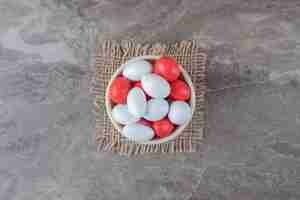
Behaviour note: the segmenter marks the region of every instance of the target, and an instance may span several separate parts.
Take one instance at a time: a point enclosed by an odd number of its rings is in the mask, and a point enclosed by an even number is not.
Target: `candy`
[[[120,104],[115,106],[114,107],[112,110],[112,116],[115,121],[123,125],[130,124],[136,122],[141,118],[137,117],[136,117],[129,113],[127,105]]]
[[[169,120],[170,119],[164,118],[166,119],[163,119],[159,121],[154,122],[153,124],[153,128],[155,133],[158,137],[163,138],[169,136],[171,134],[175,127],[174,126]]]
[[[153,74],[150,74],[143,76],[141,81],[144,91],[150,96],[154,98],[163,98],[167,97],[170,93],[170,86],[168,82],[164,79],[161,77],[157,75],[152,73]]]
[[[114,80],[113,80],[110,86],[109,91],[109,97],[114,103],[121,104],[126,104],[126,101],[128,93],[131,87],[131,85],[130,81],[123,77],[118,77]]]
[[[138,81],[134,83],[134,87],[138,87],[142,89],[143,89],[142,86],[141,82],[139,81]]]
[[[161,76],[167,80],[169,81],[173,81],[177,79],[178,78],[180,74],[180,70],[177,64],[175,59],[173,58],[167,57],[163,57],[161,58],[155,62],[154,69],[154,73],[155,73]]]
[[[191,92],[190,88],[184,81],[180,80],[176,80],[171,83],[171,91],[170,96],[172,100],[179,100],[184,101],[189,99],[191,94]]]
[[[190,106],[187,102],[191,97],[191,88],[184,80],[178,79],[182,70],[174,58],[168,57],[162,57],[159,59],[150,61],[133,59],[124,64],[124,68],[122,72],[122,76],[118,76],[111,84],[108,93],[110,99],[114,106],[112,110],[112,117],[114,121],[120,124],[125,125],[122,130],[121,134],[131,140],[139,142],[145,142],[155,138],[156,139],[168,137],[173,133],[176,127],[188,123],[192,116],[192,111]],[[152,74],[152,65],[154,65],[153,70]]]
[[[144,92],[144,90],[142,86],[141,81],[138,81],[134,83],[134,87],[137,87],[143,89]],[[147,94],[145,93],[146,96],[146,100],[148,100],[152,98]]]
[[[191,109],[189,105],[186,102],[182,101],[174,101],[173,103],[172,101],[170,108],[168,116],[169,119],[173,124],[180,125],[184,124],[189,121],[192,115]]]
[[[152,122],[145,119],[141,119],[137,122],[139,123],[149,127],[152,127]]]
[[[146,97],[142,89],[138,88],[139,87],[135,87],[129,91],[127,98],[127,103],[129,112],[136,117],[141,117],[145,115],[146,111],[147,102],[146,101]]]
[[[133,124],[126,125],[123,129],[121,133],[124,136],[131,140],[141,142],[145,142],[150,140],[154,137],[154,133],[153,129],[149,127],[142,124],[137,123],[133,123]]]
[[[127,78],[132,81],[136,81],[141,80],[142,76],[143,76],[147,74],[151,73],[152,69],[152,67],[150,63],[144,60],[140,60],[136,61],[130,61],[126,64],[125,65],[123,72],[123,76]]]
[[[147,106],[147,111],[145,116],[143,117],[146,119],[150,121],[157,121],[163,119],[168,113],[169,109],[169,105],[167,101],[163,99],[152,99],[148,101]]]

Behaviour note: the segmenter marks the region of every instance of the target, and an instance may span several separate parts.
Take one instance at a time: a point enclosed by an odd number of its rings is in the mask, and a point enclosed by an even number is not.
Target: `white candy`
[[[143,142],[151,140],[154,136],[154,132],[152,128],[146,126],[138,123],[134,123],[132,124],[126,125],[123,129],[121,133],[124,136],[131,140],[139,142]]]
[[[134,61],[129,61],[129,62],[125,64],[125,67],[123,71],[123,76],[133,81],[137,81],[141,80],[142,76],[146,75],[147,74],[151,73],[152,69],[152,67],[150,63],[144,60],[138,60]]]
[[[146,119],[150,121],[157,121],[163,119],[168,113],[169,109],[169,105],[167,101],[163,99],[152,99],[147,102],[147,111],[145,116],[143,117]]]
[[[148,74],[142,77],[141,82],[143,88],[148,95],[154,98],[163,98],[167,97],[170,93],[170,86],[168,82],[164,79],[158,75],[151,73],[153,74]]]
[[[129,91],[127,98],[128,111],[133,115],[136,117],[141,117],[145,115],[146,111],[147,104],[146,97],[142,89],[138,88],[139,87],[135,87]]]
[[[119,104],[112,109],[112,118],[117,122],[124,125],[131,124],[135,122],[139,121],[140,118],[138,117],[136,117],[129,113],[127,105]]]
[[[189,121],[192,116],[192,112],[190,106],[186,102],[182,101],[174,101],[173,103],[172,101],[170,108],[168,116],[169,120],[173,123],[177,125],[181,125]]]

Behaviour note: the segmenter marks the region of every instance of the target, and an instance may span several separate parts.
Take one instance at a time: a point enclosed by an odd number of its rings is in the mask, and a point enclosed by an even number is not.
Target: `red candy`
[[[175,127],[174,126],[169,120],[170,119],[164,118],[166,119],[163,119],[159,121],[153,122],[153,125],[152,126],[156,135],[160,138],[163,138],[169,136],[171,134]]]
[[[180,74],[180,70],[177,64],[175,59],[173,58],[167,57],[163,57],[161,58],[155,62],[154,69],[154,73],[155,73],[161,76],[167,80],[168,81],[173,81],[177,79],[178,78]]]
[[[149,121],[145,119],[141,119],[137,122],[139,123],[149,127],[152,127],[152,122]]]
[[[183,81],[181,80],[177,80],[171,83],[171,89],[170,98],[173,100],[178,100],[185,101],[189,99],[191,95],[191,92],[190,87]]]
[[[109,90],[109,97],[114,103],[121,104],[125,104],[126,102],[127,97],[128,93],[131,88],[131,84],[129,80],[123,77],[118,77],[114,80],[113,80]]]
[[[142,89],[143,89],[140,81],[134,83],[134,87],[138,87]]]

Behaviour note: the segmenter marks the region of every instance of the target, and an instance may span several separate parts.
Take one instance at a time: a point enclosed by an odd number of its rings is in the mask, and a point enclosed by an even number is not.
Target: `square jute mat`
[[[151,44],[142,44],[131,41],[121,41],[108,40],[97,43],[96,67],[93,84],[92,91],[95,95],[96,131],[96,136],[98,147],[98,151],[109,151],[122,154],[131,155],[137,155],[149,153],[163,153],[186,152],[195,152],[199,151],[203,140],[205,128],[206,104],[206,81],[207,55],[204,50],[198,47],[194,41],[183,41],[170,44],[159,43]],[[138,144],[128,140],[119,134],[111,123],[105,109],[105,91],[108,83],[115,70],[128,60],[133,57],[144,55],[159,55],[172,56],[176,58],[177,62],[183,66],[189,74],[195,87],[196,95],[196,108],[191,122],[186,128],[181,135],[171,142],[160,144]]]

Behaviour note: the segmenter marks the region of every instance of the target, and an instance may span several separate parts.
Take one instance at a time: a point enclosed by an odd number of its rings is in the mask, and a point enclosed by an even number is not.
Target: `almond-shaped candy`
[[[142,76],[146,75],[147,74],[151,73],[152,69],[152,67],[150,63],[144,60],[135,60],[131,61],[128,61],[125,65],[123,72],[123,76],[132,81],[137,81],[141,80]]]
[[[139,142],[145,142],[150,140],[154,137],[154,133],[153,129],[149,127],[139,123],[132,123],[134,124],[130,124],[125,126],[124,127],[121,133],[121,134],[131,140]]]
[[[135,87],[129,91],[127,98],[127,103],[129,112],[136,117],[141,117],[145,115],[147,105],[146,96],[141,88]]]
[[[173,123],[177,125],[181,125],[187,123],[190,119],[192,116],[192,112],[190,106],[186,102],[182,101],[175,101],[171,103],[168,116],[169,120]]]
[[[136,122],[139,121],[140,118],[133,115],[129,113],[127,105],[121,104],[119,104],[115,106],[114,107],[112,110],[112,117],[116,122],[121,124],[124,125],[131,124]]]
[[[168,113],[169,109],[169,105],[167,101],[163,99],[150,99],[147,103],[147,111],[145,116],[143,117],[146,119],[150,121],[157,121],[163,119]]]
[[[148,95],[154,98],[163,98],[167,97],[170,93],[170,86],[168,82],[160,76],[152,73],[153,74],[148,74],[142,77],[141,82],[143,88]]]

